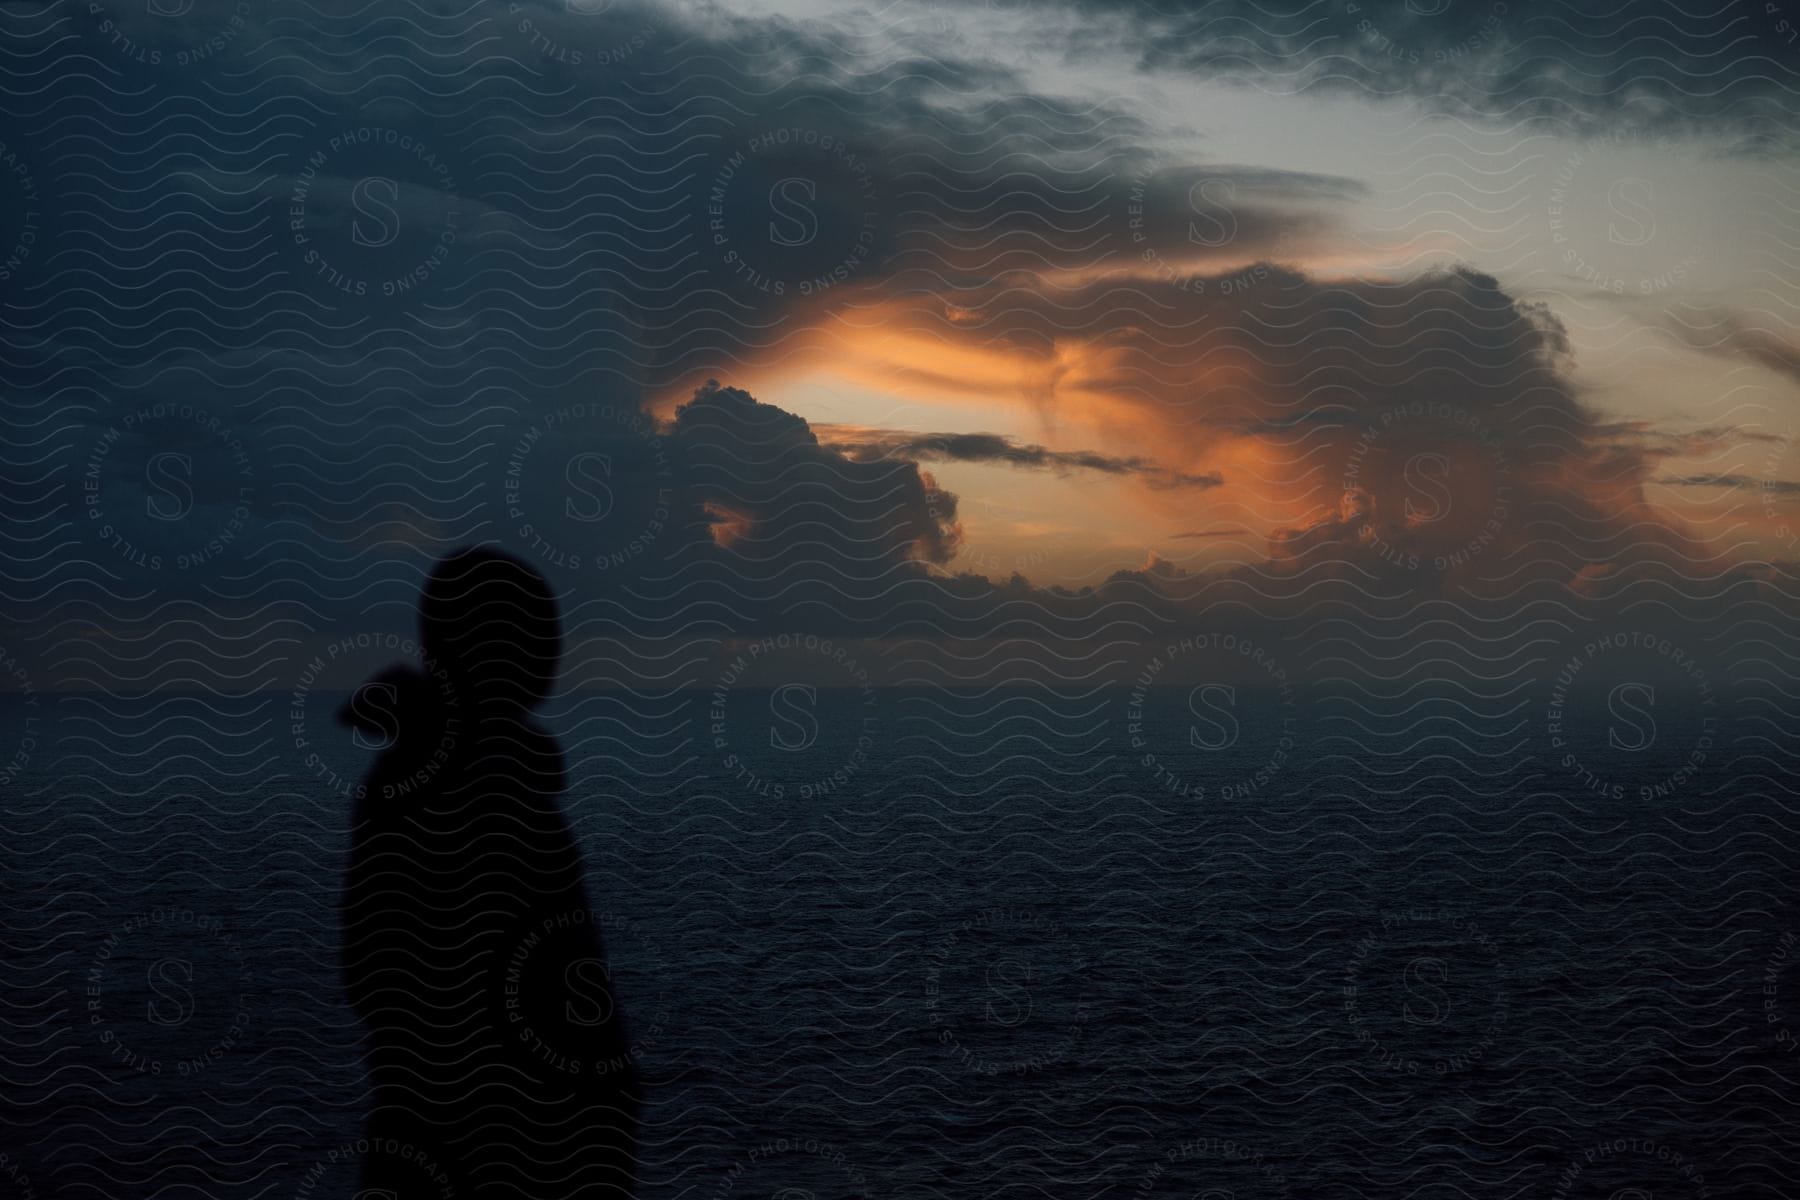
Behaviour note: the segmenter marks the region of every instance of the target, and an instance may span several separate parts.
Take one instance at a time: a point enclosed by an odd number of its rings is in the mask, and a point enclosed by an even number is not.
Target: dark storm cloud
[[[1363,185],[1340,177],[1236,164],[1160,160],[1147,149],[1147,123],[1121,105],[1035,93],[1019,74],[978,58],[868,53],[854,35],[817,25],[711,14],[703,25],[667,18],[661,36],[631,62],[656,62],[662,87],[632,89],[598,159],[606,166],[581,177],[582,205],[566,220],[604,225],[597,266],[609,268],[624,239],[629,267],[607,275],[639,332],[638,378],[653,387],[699,380],[748,359],[827,310],[853,308],[867,297],[989,282],[1016,272],[1036,276],[1128,270],[1199,271],[1216,262],[1276,256],[1328,242]],[[509,158],[504,145],[524,139],[555,146],[557,132],[494,121],[492,156],[530,171],[529,143]],[[550,255],[563,220],[522,205],[513,214],[528,241]],[[548,78],[606,96],[610,81],[551,63]],[[532,191],[511,186],[482,198],[502,210]],[[592,132],[572,123],[561,137],[578,143]],[[559,176],[553,194],[560,196],[577,181]],[[620,35],[640,19],[619,17]]]
[[[1699,443],[1601,419],[1569,379],[1567,334],[1545,307],[1516,299],[1491,277],[1463,269],[1401,281],[1324,281],[1270,268],[1246,291],[1190,286],[1195,281],[1095,280],[1048,294],[1007,289],[959,294],[959,303],[981,320],[951,319],[939,303],[891,304],[882,314],[886,333],[946,346],[946,363],[962,362],[959,353],[1005,352],[1008,371],[1029,382],[1040,365],[1047,381],[1034,399],[1050,420],[1082,423],[1118,457],[1143,457],[1191,474],[1213,474],[1217,462],[1255,461],[1254,471],[1227,470],[1206,498],[1288,518],[1263,570],[1285,578],[1364,577],[1427,593],[1517,571],[1570,584],[1584,572],[1703,558],[1708,552],[1649,505],[1643,490],[1658,462]],[[954,377],[935,378],[926,362],[911,368],[921,384],[954,390]]]
[[[720,92],[731,121],[699,159],[694,175],[693,254],[686,260],[703,304],[644,321],[658,380],[688,379],[757,354],[778,335],[778,320],[797,327],[884,296],[984,285],[1001,278],[1038,279],[1112,272],[1200,273],[1216,262],[1289,255],[1328,242],[1360,184],[1341,178],[1230,165],[1164,163],[1143,147],[1140,121],[1112,108],[1025,94],[1020,78],[993,67],[936,65],[933,74],[956,73],[951,94],[923,88],[912,60],[872,71],[842,92],[822,91],[815,79],[769,87],[763,79],[738,78]]]
[[[55,398],[71,415],[54,448],[73,467],[116,420],[140,406],[174,402],[222,416],[244,435],[257,471],[249,504],[226,492],[230,467],[160,428],[133,430],[103,467],[109,507],[83,529],[138,522],[117,547],[88,546],[93,567],[156,588],[156,600],[219,604],[218,578],[205,570],[151,580],[130,576],[129,557],[208,550],[214,523],[236,536],[212,561],[242,570],[231,594],[294,602],[317,627],[411,622],[405,594],[434,550],[449,541],[494,538],[559,570],[624,579],[660,563],[747,577],[723,608],[759,621],[783,602],[744,600],[782,572],[818,606],[954,557],[957,501],[910,462],[857,463],[817,444],[801,423],[742,463],[773,411],[725,388],[707,392],[667,432],[634,424],[651,390],[689,373],[725,375],[858,286],[920,292],[1017,269],[1087,270],[1137,252],[1125,231],[1143,124],[1121,108],[1035,94],[1007,70],[961,58],[859,56],[846,36],[774,19],[691,18],[649,5],[377,6],[292,15],[203,0],[181,24],[119,6],[113,34],[89,29],[107,72],[61,72],[6,144],[33,164],[32,206],[46,214],[28,269],[62,284],[32,293],[34,334],[15,347],[6,382],[25,407]],[[1351,187],[1312,175],[1230,167],[1239,217],[1260,238],[1281,226],[1262,207],[1327,205]],[[842,510],[784,508],[779,498],[796,482],[846,497]],[[99,109],[127,115],[68,139],[55,122]],[[193,523],[168,522],[178,482],[191,490]],[[1198,489],[1212,480],[1166,471],[1155,482]],[[577,406],[614,415],[590,427],[564,416]]]
[[[852,435],[841,441],[834,436],[831,446],[854,459],[867,460],[899,458],[920,461],[944,461],[990,463],[1065,474],[1079,470],[1140,477],[1152,487],[1169,489],[1190,488],[1203,489],[1221,486],[1223,480],[1216,474],[1197,475],[1173,470],[1142,457],[1116,457],[1089,451],[1056,451],[1037,445],[1023,444],[1003,435],[988,433],[957,434],[865,431],[876,436]]]
[[[212,558],[209,529],[236,510],[231,450],[208,458],[207,431],[134,430],[100,471],[108,507],[138,524],[137,550],[194,543],[212,567],[148,575],[102,538],[84,546],[116,628],[170,601],[281,612],[312,631],[409,626],[420,568],[450,543],[491,540],[536,560],[580,603],[625,616],[647,635],[831,627],[864,636],[1084,638],[1112,628],[1200,627],[1219,588],[1273,623],[1305,611],[1318,584],[1412,599],[1445,582],[1388,560],[1438,543],[1431,527],[1409,528],[1401,475],[1368,488],[1392,535],[1384,549],[1335,508],[1359,434],[1379,430],[1429,456],[1483,448],[1451,423],[1382,424],[1382,415],[1455,394],[1491,428],[1519,489],[1491,561],[1528,563],[1530,580],[1588,589],[1684,543],[1640,503],[1651,460],[1645,435],[1598,425],[1557,367],[1560,331],[1488,279],[1467,274],[1390,284],[1325,285],[1281,265],[1280,246],[1327,240],[1361,185],[1337,177],[1156,158],[1144,122],[1121,107],[1031,93],[1018,75],[975,59],[859,55],[846,37],[773,19],[694,24],[651,6],[479,8],[439,3],[252,17],[227,52],[161,71],[100,44],[113,73],[49,73],[16,137],[60,240],[43,239],[25,268],[59,276],[6,369],[9,392],[27,413],[52,403],[72,415],[50,444],[73,484],[103,432],[142,404],[186,403],[231,416],[257,463],[249,532]],[[959,502],[914,460],[846,457],[768,394],[702,386],[666,427],[641,416],[648,394],[676,378],[718,376],[785,354],[788,334],[833,305],[884,323],[891,322],[961,347],[1093,351],[1093,381],[1125,398],[1142,443],[1066,460],[1041,447],[963,445],[1029,469],[1106,471],[1210,502],[1246,485],[1321,511],[1283,532],[1269,561],[1228,573],[1189,572],[1160,559],[1086,591],[958,572]],[[1204,463],[1204,449],[1230,439],[1288,439],[1294,464],[1253,484]],[[1189,48],[1223,73],[1276,68],[1229,19]],[[83,515],[77,492],[16,509],[34,518],[74,504],[82,531],[120,523]],[[50,613],[73,566],[60,562],[25,608]],[[1242,295],[1217,286],[1224,260],[1258,262]],[[1180,61],[1172,29],[1147,42],[1146,61]],[[1278,324],[1258,316],[1264,299],[1291,305]],[[195,11],[228,22],[237,6],[214,2]],[[1055,403],[1050,368],[1034,400]]]
[[[805,420],[736,388],[708,380],[661,425],[625,404],[580,401],[536,418],[521,413],[511,424],[503,476],[507,517],[502,542],[541,564],[578,593],[630,611],[633,630],[660,636],[703,622],[744,634],[773,629],[872,633],[891,618],[890,598],[896,588],[928,578],[927,565],[952,562],[960,537],[957,496],[942,489],[912,460],[851,458],[820,442]]]
[[[1204,270],[1211,260],[1268,257],[1328,240],[1359,183],[1310,172],[1156,159],[1146,148],[1148,125],[1126,107],[1035,93],[1018,74],[975,57],[869,53],[853,34],[781,19],[682,14],[650,4],[466,6],[434,1],[413,11],[369,6],[352,23],[250,14],[231,51],[194,62],[170,78],[202,97],[212,86],[281,93],[240,142],[221,134],[203,164],[182,157],[175,171],[122,160],[108,165],[164,233],[206,243],[214,271],[244,260],[281,273],[282,287],[259,286],[255,305],[378,322],[428,307],[445,320],[525,341],[535,364],[573,355],[633,386],[690,385],[757,355],[827,307],[855,303],[859,288],[888,293],[990,281],[1011,272],[1080,273],[1123,269]],[[181,36],[167,21],[127,21],[174,50]],[[522,111],[486,100],[521,88],[540,98]],[[165,259],[114,262],[116,272],[154,276]],[[211,0],[195,13],[230,21],[236,6]],[[607,328],[572,347],[568,332],[597,322]],[[177,307],[151,316],[172,326],[193,321]]]
[[[940,563],[950,560],[955,550],[956,498],[933,488],[912,461],[855,460],[821,444],[804,419],[757,400],[743,390],[708,381],[677,412],[669,438],[682,463],[689,504],[738,517],[741,531],[727,540],[745,556],[758,558],[771,574],[815,568],[842,576],[869,577],[913,561]]]
[[[1539,5],[1526,2],[1377,0],[1333,5],[1141,1],[1120,5],[1093,0],[1049,0],[1023,6],[1085,54],[1104,41],[1150,70],[1242,81],[1271,90],[1323,90],[1375,98],[1402,97],[1461,114],[1537,119],[1559,128],[1591,132],[1726,132],[1730,149],[1763,150],[1790,143],[1800,105],[1800,19],[1787,6],[1757,2],[1696,9],[1668,0],[1629,4]]]
[[[1254,299],[1168,290],[1173,320],[1209,331],[1194,353],[1242,360],[1241,373],[1203,392],[1160,352],[1138,309],[1107,316],[1113,292],[1100,281],[1078,294],[1085,327],[1104,342],[1112,369],[1134,382],[1136,399],[1105,415],[1121,429],[1137,421],[1170,461],[1193,449],[1254,443],[1267,449],[1251,483],[1228,476],[1204,495],[1236,495],[1253,508],[1311,513],[1274,533],[1267,556],[1196,570],[1154,555],[1092,587],[1070,589],[961,569],[956,505],[911,458],[935,456],[1055,470],[1054,452],[991,435],[826,436],[769,399],[710,383],[658,435],[673,470],[672,536],[629,579],[633,613],[652,628],[670,614],[715,619],[738,631],[808,628],[848,637],[885,638],[908,632],[952,642],[1037,630],[1016,665],[1028,673],[1038,652],[1050,661],[1110,629],[1190,636],[1227,630],[1283,648],[1299,674],[1311,668],[1321,612],[1396,622],[1421,605],[1446,604],[1463,620],[1494,621],[1484,655],[1532,645],[1519,606],[1619,620],[1647,584],[1707,569],[1735,597],[1759,593],[1769,583],[1756,569],[1723,566],[1644,498],[1669,442],[1635,425],[1599,420],[1563,372],[1567,341],[1553,319],[1483,276],[1462,271],[1401,283],[1344,285],[1291,277],[1278,297],[1293,355],[1271,347]],[[1715,592],[1676,597],[1654,616],[1633,611],[1632,628],[1712,618]],[[1034,317],[1012,297],[1007,336],[1022,347],[1037,344],[1031,321],[1066,318],[1067,293]],[[947,342],[967,331],[924,304],[915,319],[938,322]],[[1243,530],[1194,530],[1163,541],[1244,538]],[[1736,436],[1722,427],[1697,432],[1715,441]],[[1117,468],[1134,456],[1104,455]]]

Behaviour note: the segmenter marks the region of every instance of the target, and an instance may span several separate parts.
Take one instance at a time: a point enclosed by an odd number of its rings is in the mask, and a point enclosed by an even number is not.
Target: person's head
[[[554,683],[561,655],[562,639],[557,602],[539,571],[507,553],[488,547],[463,547],[440,560],[425,583],[420,603],[420,633],[429,671],[443,670],[453,682],[460,699],[475,707],[529,710],[543,701]]]

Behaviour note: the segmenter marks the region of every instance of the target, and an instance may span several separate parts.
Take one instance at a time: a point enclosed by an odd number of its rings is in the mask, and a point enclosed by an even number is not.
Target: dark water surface
[[[1702,708],[1655,710],[1656,744],[1637,750],[1624,722],[1597,715],[1555,747],[1538,703],[1472,730],[1449,705],[1372,734],[1349,709],[1261,692],[882,689],[563,696],[552,717],[571,764],[567,810],[583,841],[619,996],[649,1089],[641,1193],[652,1197],[1050,1196],[1665,1197],[1791,1194],[1796,1009],[1790,847],[1796,806],[1784,754],[1748,720],[1708,726]],[[20,1196],[352,1196],[363,1092],[356,1023],[337,986],[335,909],[352,787],[369,757],[324,719],[342,696],[244,699],[48,697],[34,714],[14,700],[7,727],[38,731],[8,788],[9,1092],[27,1101],[8,1149]],[[1705,741],[1704,770],[1680,773]]]

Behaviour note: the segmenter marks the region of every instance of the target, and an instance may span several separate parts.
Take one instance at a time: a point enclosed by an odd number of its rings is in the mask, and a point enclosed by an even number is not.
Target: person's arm
[[[395,828],[398,806],[381,796],[381,780],[404,772],[405,762],[416,744],[429,736],[437,721],[437,707],[423,674],[409,666],[396,664],[358,688],[335,715],[361,746],[380,752],[354,802],[340,909],[341,968],[351,1006],[367,1020],[372,1009],[384,940],[393,937],[383,893],[403,886],[402,861],[397,855],[402,844]]]

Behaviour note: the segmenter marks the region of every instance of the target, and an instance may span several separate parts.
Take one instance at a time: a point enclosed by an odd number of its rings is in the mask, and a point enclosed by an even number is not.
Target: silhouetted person
[[[567,782],[561,748],[529,715],[550,691],[562,649],[557,605],[540,573],[495,550],[474,548],[447,555],[426,582],[419,611],[424,668],[392,667],[363,687],[339,716],[362,737],[385,745],[358,798],[342,906],[345,975],[351,1002],[370,1033],[369,1068],[375,1096],[367,1130],[374,1147],[361,1158],[362,1187],[389,1189],[398,1198],[620,1196],[631,1194],[638,1104],[637,1075],[613,1004],[600,936],[584,895],[582,859],[557,802]]]

